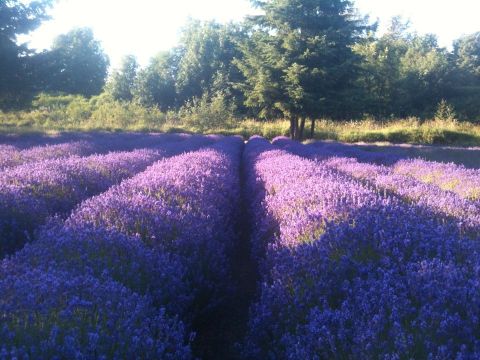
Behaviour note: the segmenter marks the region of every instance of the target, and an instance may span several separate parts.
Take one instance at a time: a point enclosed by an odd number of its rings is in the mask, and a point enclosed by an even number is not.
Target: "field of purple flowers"
[[[305,145],[280,137],[271,142],[256,136],[245,142],[239,137],[205,136],[181,134],[79,134],[55,138],[35,137],[2,140],[0,147],[0,359],[193,359],[198,358],[275,359],[480,359],[480,171],[453,164],[403,157],[396,152],[370,152],[354,146],[321,142]]]

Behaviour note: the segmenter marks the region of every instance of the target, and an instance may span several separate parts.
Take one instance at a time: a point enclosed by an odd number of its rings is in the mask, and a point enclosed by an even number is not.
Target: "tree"
[[[103,51],[100,42],[95,39],[92,30],[88,28],[77,28],[66,34],[57,37],[49,54],[50,62],[50,66],[52,70],[52,78],[46,90],[59,91],[71,94],[80,94],[88,97],[99,94],[102,90],[105,84],[109,62],[107,55]]]
[[[387,32],[379,38],[371,37],[366,41],[354,45],[354,51],[362,57],[361,67],[362,71],[358,79],[358,86],[363,89],[362,99],[358,102],[363,105],[362,112],[380,117],[403,116],[432,114],[438,102],[447,95],[446,80],[451,70],[449,55],[446,50],[438,46],[436,37],[432,35],[421,36],[409,31],[409,24],[398,17],[394,17]]]
[[[450,80],[450,83],[453,95],[451,100],[460,116],[460,117],[470,119],[480,119],[480,113],[478,105],[480,102],[480,32],[464,36],[458,39],[454,43],[454,48],[452,56],[452,61],[455,67],[455,70]]]
[[[232,24],[222,25],[215,22],[209,22],[191,21],[183,31],[179,46],[174,51],[178,64],[176,76],[176,88],[179,105],[194,98],[200,99],[205,93],[215,94],[220,92],[226,95],[234,96],[234,91],[231,83],[239,77],[238,70],[231,65],[234,58],[240,54],[235,43],[242,34],[240,29]]]
[[[21,103],[26,94],[30,93],[30,87],[32,82],[31,75],[33,68],[30,60],[33,56],[33,52],[27,48],[25,44],[17,44],[17,36],[23,34],[27,34],[39,26],[43,20],[48,19],[47,10],[53,1],[45,0],[35,1],[28,3],[18,0],[2,0],[0,3],[0,108],[7,108],[10,106]]]
[[[241,98],[241,94],[232,87],[232,83],[240,78],[237,68],[232,65],[233,58],[239,54],[235,41],[241,35],[241,31],[234,25],[222,25],[212,22],[191,21],[183,31],[179,45],[171,51],[161,53],[152,59],[150,64],[138,73],[135,88],[135,99],[147,106],[158,106],[162,109],[178,108],[195,99],[215,98],[218,94],[222,94],[228,103],[233,103],[237,97]]]
[[[241,57],[236,58],[234,62],[244,76],[244,80],[237,84],[237,88],[243,92],[245,99],[245,105],[254,111],[254,114],[262,119],[274,119],[282,116],[282,104],[289,102],[286,93],[282,92],[282,87],[280,82],[282,75],[282,63],[283,59],[277,49],[277,43],[271,35],[262,31],[254,31],[250,37],[245,41],[239,44],[240,48],[243,53]]]
[[[148,106],[158,106],[161,110],[166,110],[175,106],[176,96],[175,87],[176,65],[177,61],[171,52],[162,52],[152,59],[148,67],[139,72],[134,87],[134,98],[143,105]]]
[[[258,109],[260,116],[281,114],[290,120],[292,137],[302,139],[306,116],[314,118],[325,116],[336,118],[344,115],[345,104],[350,94],[350,90],[357,71],[358,56],[352,52],[352,47],[356,41],[364,36],[369,27],[365,20],[358,17],[351,1],[347,0],[261,0],[252,2],[265,13],[250,18],[252,36],[242,48],[243,56],[235,61],[245,78],[245,83],[241,85],[246,99],[246,105]]]
[[[476,33],[462,37],[454,42],[454,55],[456,63],[459,68],[469,72],[474,75],[480,77],[480,32],[476,32]]]
[[[134,92],[135,92],[134,88],[137,76],[138,63],[134,55],[127,55],[122,59],[122,63],[120,69],[114,71],[108,84],[108,92],[112,95],[115,100],[126,101],[132,101]]]
[[[408,44],[408,48],[401,58],[399,72],[400,78],[399,85],[401,93],[396,102],[400,116],[433,114],[438,103],[446,96],[445,81],[450,71],[450,65],[447,51],[439,47],[435,35],[429,35],[421,36],[415,35]]]
[[[400,62],[408,47],[407,40],[409,35],[406,31],[408,28],[408,24],[402,22],[399,17],[395,17],[391,21],[388,31],[381,38],[375,38],[372,33],[367,40],[354,45],[353,49],[361,58],[360,64],[361,68],[360,75],[357,80],[359,87],[363,89],[363,94],[361,102],[363,104],[362,111],[371,114],[383,117],[391,116],[396,110],[395,102],[399,97]]]

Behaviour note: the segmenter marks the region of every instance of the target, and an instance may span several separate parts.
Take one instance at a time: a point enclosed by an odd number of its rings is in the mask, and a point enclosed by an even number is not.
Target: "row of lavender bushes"
[[[47,160],[29,163],[0,171],[0,255],[5,255],[21,248],[26,241],[33,236],[34,231],[50,217],[54,215],[63,216],[73,209],[75,205],[89,197],[107,190],[111,186],[143,170],[148,166],[165,156],[170,156],[187,149],[192,149],[207,144],[212,141],[207,137],[195,137],[185,142],[176,137],[165,138],[158,141],[149,149],[141,149],[125,152],[112,152],[105,155],[93,155],[85,157],[72,156],[61,159]]]
[[[98,133],[99,134],[68,134],[45,138],[40,136],[23,138],[16,141],[12,139],[11,144],[5,143],[0,145],[0,171],[6,169],[21,165],[45,160],[65,158],[71,156],[87,156],[93,154],[100,154],[112,151],[130,151],[138,148],[139,143],[144,148],[155,147],[156,145],[165,141],[178,141],[190,137],[190,135],[184,134],[142,134],[128,133],[115,135]]]
[[[252,245],[260,270],[259,294],[252,307],[248,332],[243,349],[245,358],[284,359],[364,358],[400,359],[407,358],[457,359],[476,358],[480,357],[480,300],[478,232],[465,233],[457,221],[446,221],[445,215],[432,210],[434,202],[412,197],[410,201],[401,196],[351,176],[363,169],[357,162],[349,172],[349,161],[328,158],[328,149],[301,149],[280,139],[275,140],[277,147],[260,138],[254,138],[249,141],[244,154],[244,168],[247,175],[247,189],[251,196],[250,216],[253,220]],[[302,153],[306,157],[318,157],[316,162],[291,153]],[[439,193],[425,192],[422,196],[439,196]],[[397,175],[384,173],[384,177]],[[322,150],[326,158],[322,162]]]
[[[468,200],[480,202],[480,169],[470,169],[458,164],[429,161],[419,158],[409,159],[411,158],[404,159],[397,153],[386,149],[381,152],[370,152],[351,145],[336,143],[329,143],[317,142],[303,147],[302,153],[308,152],[310,156],[326,158],[329,157],[344,157],[351,158],[363,163],[373,163],[390,167],[390,171],[399,175],[406,175],[416,179],[422,182],[435,185],[446,191],[451,191]],[[293,143],[282,137],[278,137],[275,142],[289,146]]]
[[[395,154],[384,153],[380,156],[348,146],[335,145],[333,150],[329,145],[306,146],[282,137],[273,140],[273,144],[298,155],[306,157],[361,181],[365,185],[377,191],[389,194],[423,209],[427,216],[434,216],[446,222],[454,222],[462,233],[478,239],[480,232],[480,203],[473,195],[480,190],[480,172],[475,169],[467,169],[463,166],[433,162],[420,159],[401,159]],[[452,184],[448,188],[445,184]]]
[[[193,357],[190,346],[194,336],[191,324],[194,318],[229,290],[229,256],[234,240],[233,223],[238,210],[240,161],[243,142],[238,138],[226,138],[209,147],[158,161],[143,172],[80,204],[65,222],[51,224],[44,228],[36,240],[3,262],[0,274],[0,290],[5,294],[0,301],[0,313],[5,314],[0,331],[0,338],[5,339],[0,354],[5,357],[34,358],[101,358],[188,359]]]
[[[303,146],[280,137],[271,144],[261,138],[251,138],[242,157],[252,225],[253,253],[260,266],[259,295],[252,307],[242,357],[299,359],[342,358],[476,358],[480,355],[479,328],[480,305],[478,277],[478,204],[473,192],[478,180],[475,170],[417,160],[402,160],[394,155],[376,154],[332,144]],[[149,358],[186,359],[194,357],[189,346],[194,337],[192,325],[197,317],[218,304],[229,291],[231,251],[235,240],[234,222],[238,215],[240,157],[243,145],[240,139],[225,139],[208,148],[161,160],[140,174],[82,203],[65,222],[51,223],[38,235],[37,240],[1,264],[0,281],[0,312],[7,315],[0,331],[2,358]],[[206,143],[185,142],[187,151]]]

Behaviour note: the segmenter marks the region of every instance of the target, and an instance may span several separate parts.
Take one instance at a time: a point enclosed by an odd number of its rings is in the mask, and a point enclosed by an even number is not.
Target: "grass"
[[[210,118],[214,116],[217,120],[214,127],[209,127],[207,121],[203,120],[198,124],[199,113],[192,118],[187,118],[180,112],[170,112],[164,113],[154,108],[146,108],[134,103],[121,103],[96,99],[94,104],[83,101],[73,101],[66,106],[56,107],[42,107],[31,110],[5,113],[0,112],[0,133],[7,134],[44,133],[78,131],[114,131],[167,132],[211,133],[230,135],[238,134],[246,138],[256,134],[261,135],[269,139],[281,135],[289,135],[289,121],[262,122],[253,120],[243,120],[233,119],[231,113],[218,113],[226,110],[202,109],[201,116]],[[438,145],[480,146],[480,123],[458,122],[454,120],[438,120],[422,121],[416,118],[382,121],[365,120],[361,121],[339,121],[317,120],[314,138],[318,140],[332,140],[349,143],[362,142],[379,142]],[[310,125],[307,121],[305,132],[309,133]]]
[[[467,122],[459,122],[452,120],[439,120],[421,121],[415,118],[394,120],[384,122],[376,122],[371,120],[335,123],[330,121],[320,121],[315,135],[315,139],[328,140],[333,140],[350,143],[359,142],[381,142],[436,145],[480,146],[480,124],[476,124]]]

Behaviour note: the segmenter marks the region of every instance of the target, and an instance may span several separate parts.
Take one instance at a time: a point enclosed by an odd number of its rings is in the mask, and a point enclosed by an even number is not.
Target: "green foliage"
[[[145,107],[136,102],[115,101],[111,95],[105,93],[88,99],[78,95],[57,95],[41,94],[35,99],[32,109],[28,111],[0,113],[0,132],[45,131],[83,130],[132,131],[179,131],[226,134],[226,135],[239,134],[247,138],[256,133],[271,139],[276,136],[289,134],[290,124],[288,120],[267,121],[243,120],[235,117],[235,106],[219,92],[210,97],[206,95],[187,104],[177,111],[162,112],[156,107]],[[318,120],[314,138],[350,142],[367,141],[384,141],[400,143],[446,144],[453,145],[480,145],[480,125],[451,120],[452,107],[444,101],[441,105],[443,116],[431,121],[423,121],[417,118],[381,122],[370,119],[359,121],[340,122],[329,120]]]
[[[233,109],[218,95],[209,100],[205,98],[197,101],[195,106],[191,104],[178,111],[161,112],[158,108],[144,107],[134,102],[120,102],[105,94],[88,99],[78,96],[62,96],[57,99],[48,95],[42,95],[37,107],[29,111],[0,113],[0,132],[13,133],[39,131],[88,131],[92,130],[111,131],[124,131],[191,132],[212,133],[229,135],[240,134],[246,138],[258,134],[270,139],[280,135],[287,136],[290,130],[290,122],[286,120],[269,121],[243,120],[233,117],[232,113]],[[314,139],[331,140],[346,142],[380,142],[474,146],[480,146],[480,125],[472,123],[438,119],[430,121],[421,121],[416,117],[403,120],[393,120],[386,122],[381,122],[370,119],[359,121],[340,122],[329,120],[317,120]]]
[[[35,55],[23,44],[17,44],[17,36],[23,34],[27,34],[39,26],[42,21],[48,18],[46,11],[53,1],[49,0],[27,2],[17,0],[2,0],[0,3],[0,110],[23,105],[31,94],[34,78],[33,72],[35,67]]]
[[[32,102],[32,108],[38,110],[53,111],[64,108],[68,106],[73,102],[78,101],[82,101],[85,99],[80,95],[57,94],[39,93]]]
[[[362,71],[357,83],[360,88],[364,89],[366,95],[362,102],[364,112],[372,113],[379,117],[400,116],[428,116],[433,114],[436,105],[446,93],[446,87],[445,80],[451,72],[451,65],[447,51],[438,47],[436,38],[432,35],[421,36],[408,32],[408,23],[403,23],[399,17],[392,19],[389,32],[377,39],[373,38],[363,43],[357,43],[354,47],[355,52],[364,58],[361,64]]]
[[[283,104],[288,100],[282,91],[281,84],[281,79],[282,75],[281,68],[281,64],[282,60],[276,48],[276,44],[270,34],[264,32],[256,31],[247,40],[239,44],[243,57],[235,59],[234,63],[242,73],[244,78],[240,83],[236,84],[237,88],[244,94],[245,100],[245,105],[252,110],[255,115],[262,119],[274,119],[282,117]]]
[[[176,97],[175,88],[175,77],[176,59],[170,52],[162,52],[152,59],[150,65],[145,69],[143,69],[139,72],[135,82],[133,94],[135,100],[145,106],[158,106],[161,110],[166,110],[175,106]]]
[[[113,71],[105,87],[108,59],[90,29],[75,29],[57,38],[51,50],[36,53],[17,43],[17,35],[29,33],[48,17],[46,11],[53,0],[24,1],[20,0],[0,0],[0,109],[27,108],[31,105],[27,123],[65,123],[66,127],[103,126],[95,122],[104,121],[112,127],[157,127],[169,122],[194,130],[224,129],[231,132],[239,124],[233,123],[234,114],[264,121],[287,119],[290,123],[290,136],[301,138],[306,125],[316,126],[307,119],[361,119],[366,116],[379,120],[413,116],[423,119],[436,118],[447,123],[454,117],[460,121],[480,121],[480,32],[462,37],[455,41],[452,51],[440,47],[435,36],[414,34],[400,16],[393,18],[387,32],[380,36],[376,32],[376,24],[369,25],[367,19],[359,17],[352,0],[251,0],[260,12],[237,24],[223,24],[190,20],[182,31],[178,46],[154,56],[146,67],[140,68],[134,56],[125,57],[119,69]],[[394,132],[369,132],[371,139],[390,139],[412,141],[417,137],[431,142],[437,135],[418,130]],[[249,125],[263,132],[284,132],[267,122],[265,129],[255,122]],[[325,137],[333,136],[329,129],[322,128]],[[444,104],[456,109],[453,115]],[[249,131],[240,126],[239,132]]]
[[[115,101],[112,96],[106,93],[88,99],[80,95],[53,95],[42,93],[34,100],[32,110],[27,112],[14,113],[22,119],[17,119],[19,126],[32,126],[44,129],[67,130],[65,129],[75,130],[79,129],[86,130],[141,130],[158,129],[166,122],[166,115],[157,108],[144,107],[135,102]],[[8,119],[8,114],[3,116]]]
[[[462,37],[454,42],[454,48],[452,56],[452,60],[455,66],[448,80],[450,95],[448,99],[456,107],[459,118],[480,120],[480,113],[478,104],[480,103],[480,32]]]
[[[241,31],[234,25],[223,25],[213,22],[190,21],[183,30],[179,45],[171,51],[161,53],[154,57],[146,68],[139,71],[135,79],[132,93],[134,100],[145,106],[157,106],[164,111],[178,109],[190,102],[195,98],[200,99],[206,94],[221,92],[230,101],[238,103],[239,93],[233,89],[232,82],[240,76],[232,63],[234,57],[239,54],[233,39],[241,36]],[[110,83],[115,83],[115,73]]]
[[[444,99],[443,99],[439,102],[435,115],[435,119],[447,121],[455,121],[456,119],[456,114],[453,106],[450,104]]]
[[[364,20],[357,17],[351,1],[341,0],[272,0],[253,2],[265,13],[251,18],[251,30],[253,34],[241,48],[243,56],[235,62],[245,77],[245,83],[240,85],[246,99],[246,105],[257,110],[260,116],[271,116],[277,114],[292,120],[292,136],[302,137],[303,126],[298,133],[298,118],[327,116],[338,117],[343,114],[345,108],[341,103],[351,96],[350,91],[356,75],[356,65],[357,56],[350,48],[363,36],[368,28]]]
[[[179,47],[175,48],[175,53],[179,60],[176,78],[176,88],[180,102],[186,101],[195,97],[201,97],[206,91],[224,90],[226,89],[212,89],[215,79],[224,75],[228,77],[229,67],[235,53],[234,46],[229,36],[230,29],[226,26],[221,25],[214,22],[202,23],[198,21],[191,21],[185,28],[182,33]]]
[[[131,55],[127,55],[122,59],[122,63],[120,69],[114,71],[107,86],[106,90],[115,100],[124,101],[131,101],[133,98],[135,90],[135,83],[137,76],[138,64],[135,56]]]
[[[138,130],[147,130],[160,128],[165,121],[165,114],[161,113],[158,108],[144,107],[137,103],[133,102],[120,102],[106,96],[99,96],[91,99],[89,104],[93,105],[93,110],[85,124],[90,128],[98,129],[121,130],[125,129]]]
[[[476,33],[469,35],[463,37],[455,41],[454,46],[454,54],[455,60],[459,68],[468,72],[476,76],[480,77],[480,32],[476,32]]]
[[[228,128],[232,125],[235,114],[235,106],[227,101],[222,93],[217,93],[210,97],[205,93],[200,99],[194,98],[189,101],[179,110],[178,114],[183,123],[194,130],[202,132],[215,129],[224,128],[222,129]]]
[[[59,91],[71,94],[79,94],[88,97],[99,94],[102,90],[105,84],[109,62],[108,58],[101,47],[100,42],[95,39],[92,30],[88,28],[77,28],[66,34],[57,37],[49,54],[48,58],[50,62],[48,65],[52,72],[50,81],[48,81],[47,90],[52,91]]]

